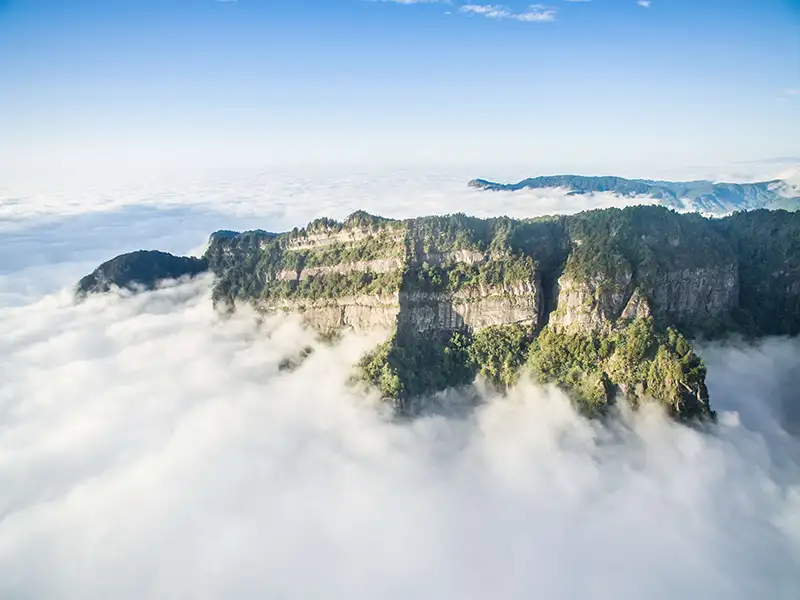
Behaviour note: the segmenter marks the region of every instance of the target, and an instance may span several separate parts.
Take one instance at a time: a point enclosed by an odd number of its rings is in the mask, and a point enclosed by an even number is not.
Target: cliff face
[[[734,262],[729,264],[715,265],[669,272],[658,278],[651,292],[654,312],[665,315],[670,321],[680,323],[695,321],[706,321],[726,318],[738,304],[739,284],[738,265]]]
[[[407,408],[413,396],[471,382],[477,373],[498,385],[510,385],[526,368],[541,381],[561,385],[594,413],[611,404],[620,392],[635,404],[655,398],[678,417],[710,416],[704,368],[681,332],[713,336],[735,331],[753,335],[800,333],[800,213],[761,210],[710,220],[695,214],[678,214],[660,207],[633,207],[522,221],[505,218],[479,219],[458,215],[395,221],[357,212],[341,223],[321,218],[305,228],[278,235],[262,231],[214,233],[203,260],[174,258],[190,273],[209,267],[216,275],[212,301],[231,310],[244,301],[265,312],[280,311],[299,313],[307,324],[326,334],[345,328],[387,330],[393,334],[389,343],[364,358],[362,376]],[[89,283],[100,281],[112,260],[81,282],[88,291],[103,291]],[[158,260],[146,280],[185,273],[160,269]]]
[[[623,313],[634,293],[632,273],[621,273],[613,279],[598,277],[579,279],[564,275],[558,280],[556,294],[556,309],[550,316],[550,325],[555,328],[562,328],[580,331],[594,332],[609,331],[617,319],[621,318]]]
[[[540,314],[539,306],[541,297],[538,282],[505,287],[491,287],[462,290],[456,293],[415,291],[341,296],[337,298],[283,298],[267,301],[257,301],[254,305],[263,310],[299,313],[306,324],[326,334],[347,328],[359,330],[402,328],[420,333],[435,330],[479,330],[487,327],[511,323],[538,323]]]
[[[300,314],[306,324],[326,335],[345,329],[365,330],[384,329],[388,331],[396,327],[400,304],[399,294],[345,296],[335,299],[298,300],[288,299],[280,299],[266,304],[260,303],[256,305],[263,310],[290,312]]]
[[[541,317],[541,283],[535,278],[529,281],[492,286],[480,286],[470,289],[463,289],[454,293],[413,291],[400,293],[400,301],[398,315],[398,327],[418,332],[434,330],[465,330],[477,331],[488,327],[512,323],[524,323],[538,325]]]
[[[704,330],[729,322],[739,303],[739,257],[727,239],[712,226],[712,221],[695,215],[680,215],[655,207],[639,207],[620,211],[595,211],[568,218],[566,227],[572,245],[557,283],[555,310],[550,319],[554,326],[590,331],[610,330],[617,320],[653,315],[660,323],[676,325],[687,330]]]
[[[739,304],[739,279],[738,264],[733,264],[712,266],[668,272],[654,279],[648,292],[644,292],[630,271],[624,271],[612,279],[600,276],[587,279],[578,279],[564,275],[558,280],[557,297],[557,310],[549,317],[552,325],[587,331],[608,331],[618,319],[630,319],[654,315],[666,322],[680,324],[714,323],[728,319]]]
[[[475,330],[506,323],[527,323],[539,325],[542,318],[542,277],[535,263],[521,256],[493,254],[490,247],[495,229],[481,220],[458,217],[451,223],[449,218],[403,222],[389,221],[358,213],[342,224],[323,220],[279,238],[263,239],[245,246],[243,254],[241,241],[230,237],[213,240],[208,252],[209,262],[219,278],[214,300],[231,305],[238,301],[249,301],[262,310],[285,310],[299,313],[307,323],[325,332],[346,327],[361,329],[399,327],[418,332],[437,330]],[[248,272],[241,269],[240,264],[251,264]]]

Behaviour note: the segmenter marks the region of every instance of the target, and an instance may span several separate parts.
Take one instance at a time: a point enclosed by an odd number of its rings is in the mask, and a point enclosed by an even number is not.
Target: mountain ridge
[[[347,329],[389,329],[392,338],[365,356],[358,367],[361,377],[394,401],[400,412],[413,413],[417,398],[451,387],[470,385],[477,375],[502,388],[512,384],[524,373],[567,390],[588,414],[602,413],[621,396],[634,405],[654,399],[679,419],[713,417],[705,381],[705,369],[686,336],[720,337],[732,333],[755,336],[800,334],[800,213],[760,209],[715,219],[650,205],[521,220],[502,217],[480,219],[461,214],[400,220],[387,219],[358,211],[342,222],[320,218],[305,227],[278,235],[262,231],[213,233],[203,260],[215,277],[211,300],[220,308],[232,310],[246,302],[262,312],[293,312],[325,336]]]
[[[715,214],[721,214],[739,210],[751,210],[761,208],[778,208],[793,209],[800,208],[800,192],[796,192],[788,183],[780,179],[749,183],[734,183],[714,182],[707,180],[675,181],[640,179],[631,179],[615,176],[554,175],[528,178],[512,184],[504,184],[482,179],[474,179],[468,182],[469,187],[484,191],[512,192],[527,189],[545,189],[558,188],[569,190],[569,195],[579,195],[603,192],[609,192],[625,197],[645,196],[657,199],[663,206],[683,210],[688,209]]]

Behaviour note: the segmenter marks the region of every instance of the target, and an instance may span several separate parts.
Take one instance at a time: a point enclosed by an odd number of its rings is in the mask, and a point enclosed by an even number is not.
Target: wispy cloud
[[[789,97],[800,97],[800,88],[789,88],[791,89],[786,89],[783,91],[783,95]]]
[[[646,8],[650,8],[651,4],[651,0],[637,0],[637,4],[642,7]]]
[[[389,2],[401,4],[410,4],[433,3],[438,3],[449,4],[452,2],[449,0],[380,0],[384,2]]]
[[[539,4],[529,6],[526,11],[516,12],[503,5],[493,4],[479,5],[481,4],[469,4],[461,7],[460,11],[464,13],[478,15],[495,19],[509,19],[524,22],[549,22],[555,20],[557,9]]]

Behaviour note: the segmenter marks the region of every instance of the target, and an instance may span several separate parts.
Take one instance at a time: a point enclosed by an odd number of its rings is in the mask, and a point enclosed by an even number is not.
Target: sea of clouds
[[[473,174],[402,172],[303,175],[259,172],[183,181],[153,181],[114,190],[62,188],[44,192],[0,191],[0,599],[320,598],[765,598],[794,599],[800,596],[800,349],[798,339],[768,339],[756,345],[730,344],[703,346],[717,425],[695,429],[673,423],[652,406],[636,413],[624,410],[607,426],[580,418],[561,393],[525,382],[504,398],[484,394],[482,405],[464,415],[433,414],[411,421],[395,421],[373,395],[346,385],[353,364],[381,335],[348,335],[334,347],[319,343],[293,319],[258,320],[245,309],[225,320],[211,309],[209,277],[136,296],[110,294],[76,305],[67,287],[99,263],[120,252],[151,247],[183,254],[201,251],[209,232],[219,228],[285,230],[320,216],[343,217],[357,208],[395,217],[460,211],[478,215],[529,216],[631,202],[610,196],[571,197],[561,193],[483,194],[464,187]],[[280,362],[310,344],[316,351],[295,371],[280,370]]]

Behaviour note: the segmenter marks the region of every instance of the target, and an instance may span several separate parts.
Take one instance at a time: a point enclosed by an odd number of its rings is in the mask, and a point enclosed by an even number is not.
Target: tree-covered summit
[[[160,281],[195,276],[206,271],[209,266],[205,258],[182,257],[163,252],[151,250],[140,250],[118,256],[102,264],[78,282],[75,292],[80,298],[88,294],[109,292],[114,287],[133,291],[154,288]]]

